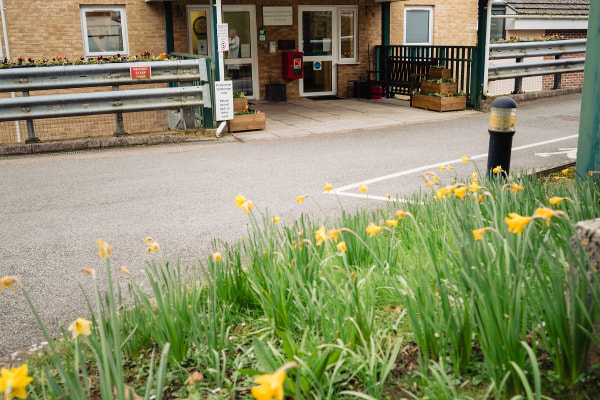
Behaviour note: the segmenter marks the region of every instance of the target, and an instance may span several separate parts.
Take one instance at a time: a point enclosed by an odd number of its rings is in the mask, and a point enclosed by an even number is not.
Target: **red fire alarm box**
[[[298,79],[303,78],[303,52],[282,52],[282,79]]]

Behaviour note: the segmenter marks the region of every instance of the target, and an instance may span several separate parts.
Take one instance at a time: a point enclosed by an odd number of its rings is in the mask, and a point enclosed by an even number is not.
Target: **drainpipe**
[[[4,43],[5,53],[6,58],[10,60],[10,55],[8,37],[5,14],[4,0],[0,0],[0,12],[3,30]],[[17,142],[21,143],[21,135],[19,121],[15,121],[15,126],[17,138]],[[5,57],[2,53],[2,47],[0,43],[0,56]],[[15,93],[11,91],[11,97],[15,99]]]
[[[484,62],[483,90],[483,94],[487,97],[488,93],[488,78],[489,56],[490,33],[491,25],[491,20],[492,4],[494,0],[488,0],[487,12],[486,25],[486,32]]]

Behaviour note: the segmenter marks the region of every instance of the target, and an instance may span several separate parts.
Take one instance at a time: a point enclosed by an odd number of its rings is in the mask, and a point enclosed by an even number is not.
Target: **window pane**
[[[302,11],[302,32],[304,55],[309,56],[332,55],[332,13],[329,11]]]
[[[490,39],[493,40],[504,39],[504,25],[505,19],[501,18],[491,18],[490,25]],[[503,6],[497,7],[499,6],[492,6],[492,15],[505,15],[505,7]]]
[[[406,44],[415,43],[430,43],[429,32],[429,10],[407,10],[405,22],[406,26]]]
[[[346,58],[351,59],[355,58],[354,49],[355,51],[355,41],[354,22],[355,18],[353,10],[342,10],[340,14],[341,38],[340,44],[341,52],[341,58]]]
[[[208,25],[206,11],[191,11],[190,14],[190,22],[192,29],[193,34],[191,35],[192,41],[192,49],[191,53],[196,54],[204,55],[208,55]]]
[[[227,76],[230,77],[233,82],[233,90],[239,92],[244,92],[246,96],[254,96],[252,82],[252,64],[226,64]]]
[[[250,16],[249,12],[242,11],[238,12],[223,12],[223,23],[228,23],[229,33],[229,50],[225,56],[226,60],[234,60],[240,58],[252,58],[251,51]]]
[[[91,11],[85,13],[89,51],[93,53],[102,52],[106,52],[116,54],[124,51],[122,30],[121,21],[121,11],[110,11]]]

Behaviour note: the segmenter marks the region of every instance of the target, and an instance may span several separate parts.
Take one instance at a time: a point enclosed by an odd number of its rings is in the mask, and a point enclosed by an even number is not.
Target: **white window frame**
[[[404,45],[433,45],[433,20],[434,6],[404,6],[404,35],[403,40]],[[409,11],[429,11],[429,41],[421,43],[408,43],[407,40],[407,15]]]
[[[102,6],[94,6],[80,5],[80,16],[82,31],[82,37],[84,48],[84,54],[86,58],[92,58],[100,56],[114,56],[116,52],[90,52],[87,34],[88,31],[86,13],[89,12],[101,11],[120,12],[121,16],[121,29],[123,40],[123,51],[117,53],[123,56],[128,56],[129,52],[127,22],[125,6],[112,5]]]
[[[340,6],[336,7],[338,31],[338,45],[337,64],[357,64],[358,62],[358,6]],[[342,58],[341,50],[342,46],[341,25],[342,11],[352,11],[354,14],[354,19],[353,21],[354,25],[353,30],[354,34],[353,47],[354,58]]]

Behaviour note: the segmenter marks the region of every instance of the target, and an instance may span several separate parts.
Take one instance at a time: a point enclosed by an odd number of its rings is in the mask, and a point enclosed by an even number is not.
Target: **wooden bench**
[[[438,62],[434,60],[420,60],[408,59],[397,57],[388,57],[385,62],[385,66],[383,70],[371,70],[367,71],[368,80],[370,88],[377,85],[381,85],[384,97],[390,97],[394,94],[409,94],[412,102],[412,92],[420,87],[420,83],[428,76],[429,69]],[[377,79],[371,79],[374,75],[378,75]]]

